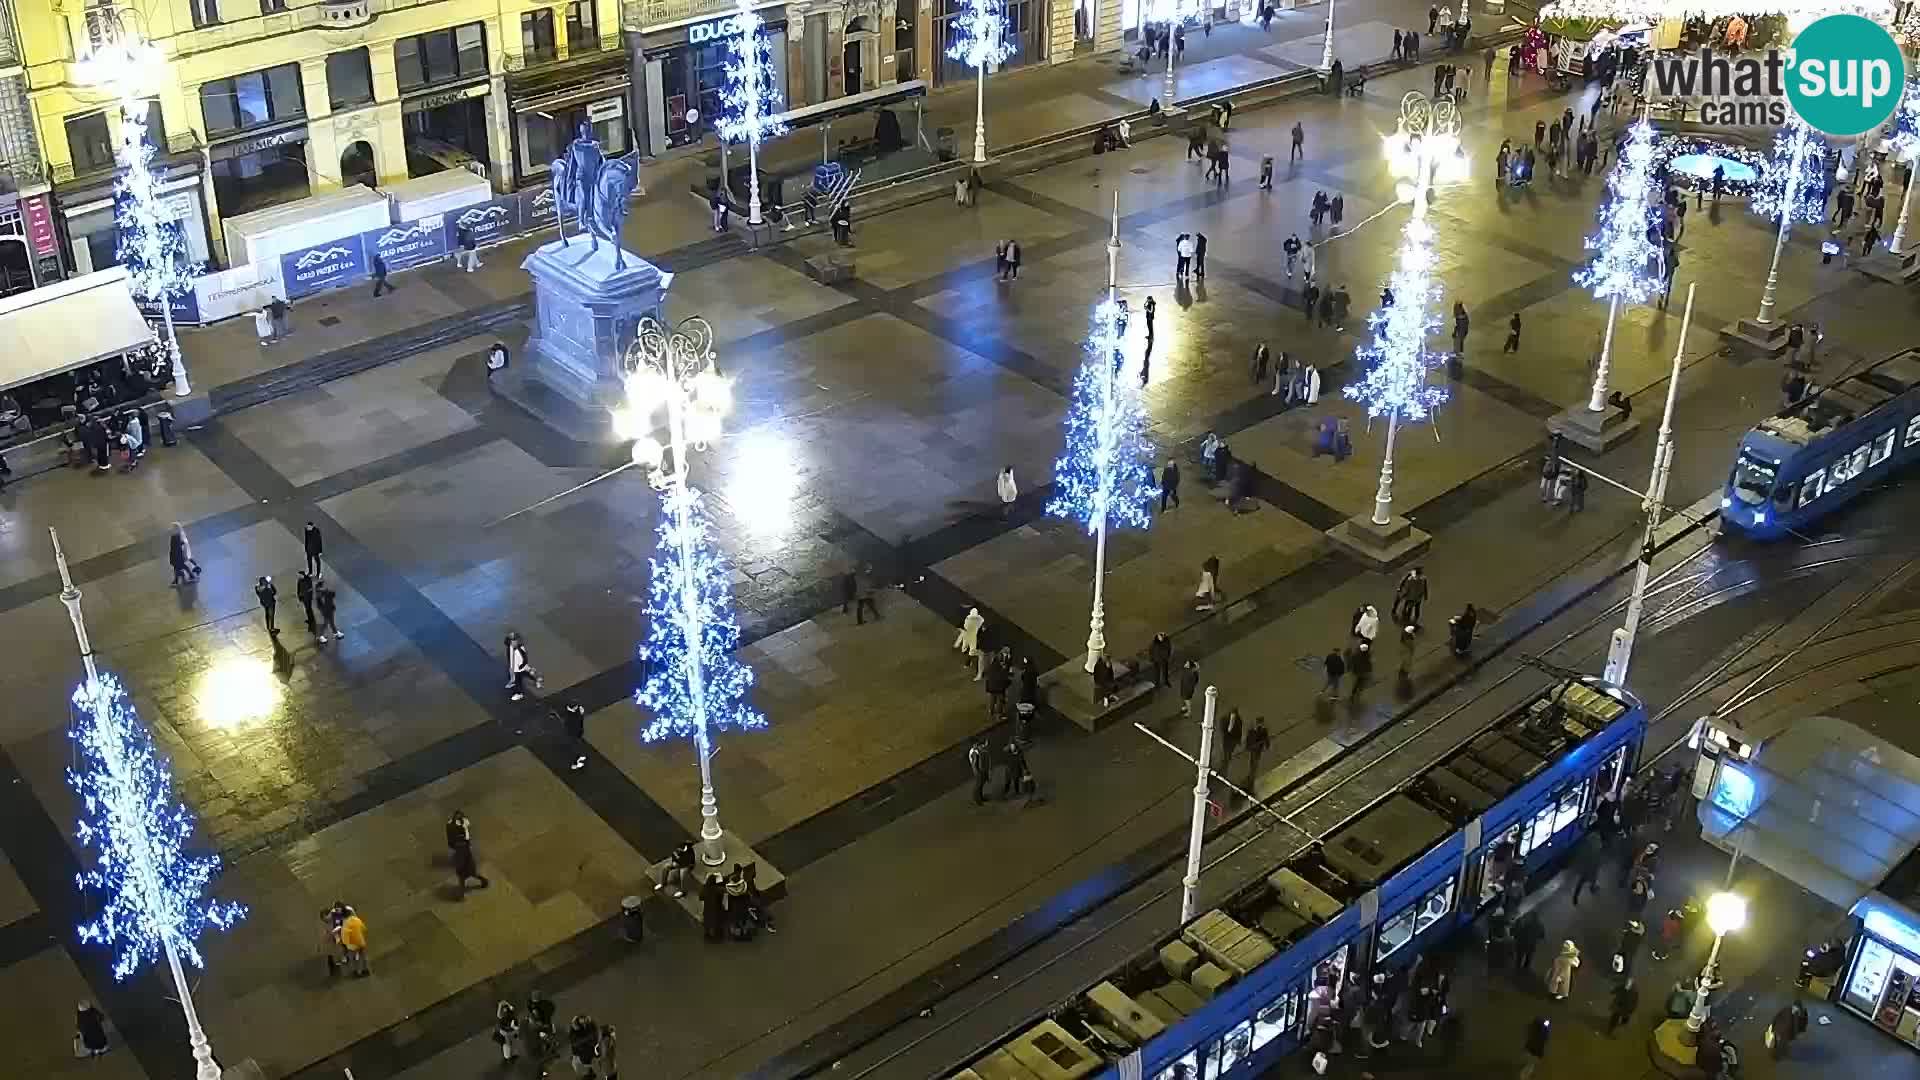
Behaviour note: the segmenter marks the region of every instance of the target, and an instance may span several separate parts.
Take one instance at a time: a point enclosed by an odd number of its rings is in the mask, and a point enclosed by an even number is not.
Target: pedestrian
[[[854,602],[854,612],[856,619],[856,625],[862,625],[866,614],[870,613],[877,622],[882,618],[877,606],[875,591],[876,587],[873,565],[864,563],[857,571],[849,572],[853,580],[855,597]]]
[[[1010,238],[1007,242],[1006,251],[1007,281],[1017,281],[1022,259],[1021,247],[1018,241]]]
[[[298,575],[296,585],[296,595],[304,611],[306,626],[310,635],[318,638],[320,633],[316,620],[314,603],[315,598],[313,577],[303,569]]]
[[[1256,387],[1265,385],[1267,381],[1271,353],[1265,340],[1257,343],[1252,355],[1249,370],[1250,380]]]
[[[1271,191],[1273,186],[1274,158],[1270,155],[1263,155],[1261,159],[1258,186],[1260,190]]]
[[[1195,591],[1195,609],[1202,611],[1211,611],[1221,602],[1222,594],[1218,579],[1220,564],[1217,556],[1211,556],[1202,563],[1200,578]]]
[[[1808,1029],[1808,1013],[1803,1003],[1795,999],[1776,1013],[1765,1032],[1765,1042],[1776,1062],[1786,1056],[1793,1041]]]
[[[1569,996],[1574,972],[1580,966],[1581,958],[1577,945],[1570,940],[1563,940],[1560,950],[1551,964],[1548,982],[1548,990],[1555,1000],[1563,1000]]]
[[[1606,1030],[1607,1036],[1611,1038],[1617,1029],[1630,1023],[1638,1007],[1639,1001],[1639,993],[1633,977],[1622,978],[1611,993],[1609,1015]]]
[[[340,927],[340,943],[345,953],[346,966],[356,978],[369,976],[367,927],[363,919],[350,906]]]
[[[275,617],[275,611],[277,600],[277,590],[270,576],[263,575],[256,582],[255,593],[263,612],[266,626],[270,635],[278,635]]]
[[[197,580],[200,574],[200,568],[193,558],[190,543],[183,526],[180,522],[173,522],[171,528],[169,543],[169,563],[173,573],[172,584],[177,586],[190,583]]]
[[[1397,586],[1392,612],[1397,622],[1404,626],[1417,627],[1421,625],[1421,611],[1428,593],[1428,581],[1421,567],[1415,565]]]
[[[1403,58],[1404,42],[1403,33],[1399,28],[1393,29],[1390,56],[1390,60],[1397,61]]]
[[[521,1037],[521,1030],[516,1008],[508,1001],[500,1000],[496,1007],[496,1021],[492,1037],[500,1048],[502,1064],[514,1062],[518,1056],[518,1048]]]
[[[730,208],[728,201],[721,191],[717,188],[711,193],[709,202],[711,221],[711,231],[717,234],[726,232],[728,228],[728,219]],[[836,226],[835,233],[837,238],[838,230]]]
[[[1169,457],[1160,474],[1160,508],[1163,513],[1169,508],[1169,502],[1175,509],[1180,506],[1179,488],[1181,480],[1181,473],[1176,461]]]
[[[1647,903],[1653,898],[1652,879],[1651,872],[1636,874],[1628,888],[1628,894],[1626,908],[1629,915],[1635,918],[1642,917]]]
[[[980,633],[986,622],[977,607],[971,607],[963,620],[952,646],[962,654],[963,666],[971,666],[976,663],[980,650]]]
[[[267,309],[274,329],[275,338],[283,338],[289,336],[291,332],[290,307],[284,298],[276,297],[269,302]]]
[[[472,843],[470,822],[461,810],[456,810],[446,824],[446,838],[449,846],[452,866],[455,871],[458,883],[464,894],[470,881],[477,881],[476,888],[487,888],[490,884],[489,879],[479,873]]]
[[[1190,716],[1193,697],[1198,688],[1200,675],[1197,661],[1189,660],[1182,665],[1179,686],[1181,705],[1180,716],[1185,717]]]
[[[482,265],[477,255],[477,238],[474,230],[470,225],[462,224],[456,227],[456,240],[457,244],[456,263],[469,273],[476,271]]]
[[[1561,466],[1557,453],[1551,450],[1543,456],[1539,474],[1539,498],[1542,503],[1548,503],[1552,500],[1557,479],[1561,471]]]
[[[1260,773],[1260,762],[1273,743],[1264,715],[1256,718],[1246,737],[1246,746],[1249,756],[1249,766],[1247,774],[1247,783],[1250,788]]]
[[[703,937],[709,943],[720,943],[726,940],[726,891],[719,873],[709,873],[701,888]]]
[[[1296,120],[1291,129],[1290,163],[1304,158],[1304,129],[1301,123]]]
[[[1469,315],[1462,302],[1456,302],[1453,311],[1453,323],[1452,336],[1455,354],[1463,357],[1469,330]]]
[[[1013,466],[1009,463],[999,472],[996,483],[996,489],[1001,505],[1001,515],[1004,519],[1010,515],[1018,495],[1018,487],[1014,477]]]
[[[535,687],[538,681],[537,673],[531,664],[529,654],[523,640],[517,632],[509,632],[505,641],[510,679],[507,687],[510,691],[510,700],[516,702],[524,699],[528,692]]]
[[[990,661],[984,681],[984,688],[988,695],[989,717],[996,722],[1003,716],[1008,693],[1012,687],[1011,650],[1003,646]]]
[[[852,246],[851,233],[851,213],[850,202],[842,201],[833,212],[830,219],[832,230],[836,243],[842,246]]]
[[[1323,695],[1338,700],[1341,683],[1346,673],[1346,661],[1340,650],[1336,648],[1328,652],[1323,661],[1326,680],[1323,689]]]
[[[1195,252],[1195,245],[1190,234],[1183,233],[1178,235],[1175,240],[1176,258],[1176,281],[1184,281],[1188,277]]]
[[[314,596],[320,631],[318,638],[319,643],[324,644],[328,642],[330,637],[336,639],[344,639],[344,632],[337,627],[337,593],[330,583],[323,578],[316,580]]]
[[[1221,765],[1223,769],[1231,762],[1244,738],[1244,723],[1238,708],[1230,708],[1223,726],[1222,735],[1223,753],[1221,757]]]
[[[317,577],[322,575],[323,538],[319,529],[311,520],[304,524],[302,535],[307,571]]]
[[[1314,318],[1318,301],[1321,294],[1321,289],[1309,279],[1306,283],[1303,293],[1303,314],[1310,320]]]
[[[1346,659],[1346,665],[1354,680],[1354,694],[1356,698],[1360,692],[1370,681],[1372,667],[1371,646],[1368,642],[1362,641],[1349,648]]]
[[[253,321],[258,344],[265,346],[275,344],[277,340],[274,317],[269,308],[260,308],[253,313]]]
[[[1172,660],[1173,652],[1170,639],[1164,631],[1156,634],[1149,644],[1148,654],[1154,670],[1154,688],[1172,687]]]
[[[1589,482],[1587,475],[1583,470],[1573,469],[1569,488],[1570,508],[1571,512],[1578,513],[1584,509],[1584,502]]]
[[[1529,972],[1539,946],[1544,939],[1546,931],[1536,911],[1528,911],[1514,924],[1512,934],[1514,939],[1516,971]]]
[[[1614,974],[1630,978],[1645,936],[1645,924],[1636,918],[1628,920],[1621,932],[1613,961]]]
[[[618,1080],[619,1072],[616,1032],[613,1025],[607,1024],[602,1026],[598,1045],[600,1080]],[[773,929],[768,926],[769,932]]]
[[[1552,495],[1552,505],[1559,507],[1565,505],[1571,493],[1572,482],[1571,478],[1578,471],[1569,467],[1563,467],[1555,477]]]
[[[388,282],[388,267],[382,256],[376,252],[371,258],[373,286],[373,291],[372,295],[376,298],[382,295],[383,291],[396,291]]]
[[[105,1015],[86,1000],[80,1000],[77,1005],[73,1051],[76,1058],[98,1057],[108,1052],[109,1048]]]
[[[1359,642],[1371,645],[1377,637],[1379,626],[1377,610],[1373,605],[1364,605],[1356,614],[1351,630],[1352,636]]]
[[[1589,832],[1577,843],[1573,861],[1576,876],[1572,896],[1572,905],[1578,907],[1583,890],[1597,891],[1597,884],[1604,852],[1604,848],[1598,836]]]
[[[1880,233],[1878,220],[1869,224],[1862,238],[1862,257],[1866,256],[1871,254],[1880,240]]]
[[[597,1024],[588,1016],[576,1015],[571,1020],[568,1031],[568,1041],[573,1071],[576,1077],[593,1077],[598,1055],[599,1033]]]
[[[1303,245],[1301,256],[1304,280],[1310,283],[1314,280],[1317,265],[1317,253],[1313,243],[1309,241]]]
[[[1530,1080],[1546,1052],[1551,1029],[1549,1019],[1538,1016],[1529,1025],[1524,1043],[1525,1058],[1519,1072],[1519,1080]]]
[[[1196,233],[1193,243],[1193,273],[1196,278],[1204,278],[1206,267],[1207,239],[1204,233]],[[1224,162],[1225,158],[1223,153],[1223,175],[1224,177]]]
[[[1026,789],[1030,776],[1023,749],[1018,741],[1010,740],[1002,750],[1004,769],[1000,798],[1004,801],[1019,793],[1032,794]]]

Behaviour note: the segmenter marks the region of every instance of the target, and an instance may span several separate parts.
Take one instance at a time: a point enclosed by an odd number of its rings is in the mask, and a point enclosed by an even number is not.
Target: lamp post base
[[[1417,528],[1405,517],[1395,516],[1385,525],[1376,524],[1368,512],[1350,518],[1326,532],[1326,536],[1348,554],[1379,570],[1393,569],[1419,557],[1430,547],[1433,536]]]
[[[1610,407],[1596,414],[1580,403],[1546,420],[1546,428],[1552,433],[1595,453],[1605,452],[1632,436],[1642,426],[1639,419],[1622,419],[1621,411]]]
[[[1776,318],[1766,323],[1762,323],[1750,318],[1743,318],[1731,326],[1721,329],[1720,336],[1725,343],[1744,353],[1750,358],[1776,358],[1787,350],[1787,335],[1791,327],[1787,321]]]
[[[1905,283],[1920,276],[1920,246],[1910,246],[1906,252],[1897,255],[1883,247],[1878,248],[1870,254],[1852,263],[1853,268],[1873,278],[1897,284]]]
[[[663,860],[650,866],[646,872],[649,883],[661,887],[661,895],[675,900],[698,921],[702,915],[699,885],[709,873],[719,873],[723,878],[736,864],[756,866],[756,885],[771,901],[783,898],[788,893],[785,875],[746,845],[737,835],[723,831],[722,842],[727,858],[724,866],[706,867],[697,857],[693,872],[697,879],[683,886],[686,895],[673,899],[671,886],[665,886],[665,874],[671,860]]]
[[[1690,1069],[1695,1066],[1698,1052],[1699,1032],[1690,1030],[1685,1018],[1666,1020],[1657,1025],[1652,1036],[1652,1056],[1657,1064],[1682,1067]]]

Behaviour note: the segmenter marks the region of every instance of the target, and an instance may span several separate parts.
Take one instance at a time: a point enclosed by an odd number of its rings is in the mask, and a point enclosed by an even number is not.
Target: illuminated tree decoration
[[[157,179],[151,166],[156,150],[147,138],[146,119],[142,107],[122,109],[120,161],[122,167],[116,182],[117,256],[128,272],[130,292],[156,306],[170,305],[171,299],[190,292],[197,268],[187,260],[178,224],[162,213]],[[178,347],[170,340],[169,349]]]
[[[1541,21],[1589,19],[1635,24],[1657,24],[1664,19],[1678,20],[1700,18],[1709,22],[1736,16],[1751,20],[1770,15],[1784,15],[1805,25],[1821,17],[1837,14],[1860,15],[1884,26],[1893,22],[1895,10],[1894,0],[1558,0],[1539,9]]]
[[[1787,123],[1776,133],[1772,152],[1749,201],[1749,210],[1777,224],[1818,223],[1825,218],[1826,184],[1824,159],[1827,149],[1822,139],[1789,109]]]
[[[1894,116],[1893,127],[1888,137],[1888,149],[1896,160],[1910,163],[1920,157],[1920,79],[1909,78],[1906,83],[1901,103]],[[1915,8],[1920,10],[1920,3],[1916,3]]]
[[[717,547],[700,493],[684,484],[672,484],[661,495],[666,513],[657,529],[659,548],[650,561],[650,592],[645,611],[648,621],[647,639],[640,652],[647,674],[636,700],[652,714],[639,733],[642,741],[653,742],[681,735],[706,740],[711,730],[762,730],[767,718],[744,702],[754,679],[751,670],[732,656],[741,636],[732,608],[729,570]]]
[[[960,10],[949,20],[951,41],[946,53],[949,58],[982,72],[1002,64],[1017,51],[1015,45],[1007,39],[1006,28],[1007,18],[1003,0],[964,0]]]
[[[206,898],[205,891],[221,865],[216,855],[190,856],[184,847],[195,826],[190,812],[174,798],[170,771],[116,676],[107,674],[75,691],[72,701],[78,712],[70,734],[80,759],[68,771],[67,780],[81,800],[78,840],[96,853],[93,866],[77,875],[78,885],[104,902],[94,919],[78,927],[80,940],[113,948],[115,979],[125,980],[147,963],[164,957],[169,944],[180,958],[196,967],[204,966],[197,942],[209,928],[225,930],[237,924],[247,913],[243,905]]]
[[[752,9],[750,0],[741,0],[732,18],[738,32],[729,40],[729,57],[725,66],[725,83],[721,97],[721,115],[714,119],[715,127],[721,137],[731,142],[747,142],[757,146],[760,142],[786,133],[788,126],[776,120],[783,97],[773,78],[777,69],[773,62],[771,40],[765,31],[763,18]]]
[[[1388,281],[1396,301],[1375,311],[1369,319],[1372,339],[1356,351],[1366,375],[1342,389],[1343,396],[1366,405],[1369,418],[1396,417],[1403,423],[1425,420],[1449,398],[1445,388],[1428,383],[1428,371],[1444,360],[1427,348],[1427,338],[1441,327],[1440,318],[1429,310],[1440,298],[1434,279],[1435,260],[1432,225],[1424,216],[1411,219],[1404,229],[1398,262]]]
[[[1617,298],[1628,303],[1644,303],[1660,285],[1657,268],[1662,253],[1657,243],[1649,238],[1649,227],[1656,221],[1652,201],[1654,190],[1655,132],[1644,119],[1630,129],[1629,138],[1607,180],[1608,195],[1600,208],[1598,232],[1586,239],[1586,249],[1595,254],[1592,263],[1573,274],[1576,283],[1590,290],[1596,298],[1606,300]]]
[[[1110,298],[1095,307],[1085,347],[1085,359],[1077,372],[1065,423],[1067,443],[1055,466],[1055,494],[1045,508],[1050,516],[1078,521],[1091,533],[1098,533],[1107,525],[1145,529],[1150,524],[1149,505],[1159,495],[1154,476],[1154,450],[1147,436],[1147,417],[1137,389],[1137,367],[1129,364],[1124,345],[1127,322],[1125,308]]]

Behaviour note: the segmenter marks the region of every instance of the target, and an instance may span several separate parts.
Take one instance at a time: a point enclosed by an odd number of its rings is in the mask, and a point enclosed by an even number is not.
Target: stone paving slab
[[[0,856],[0,927],[4,927],[33,915],[38,909],[30,894],[8,861]]]

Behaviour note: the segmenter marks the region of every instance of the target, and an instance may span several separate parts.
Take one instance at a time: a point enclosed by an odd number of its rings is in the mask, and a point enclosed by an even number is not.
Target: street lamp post
[[[1085,670],[1091,674],[1106,651],[1104,597],[1105,562],[1109,516],[1104,502],[1096,511],[1095,529],[1096,557]],[[1118,232],[1118,192],[1115,192],[1107,251],[1109,268],[1109,304],[1117,303],[1117,263],[1120,247]],[[1117,385],[1122,375],[1117,370],[1108,373],[1106,390],[1109,395],[1126,392]]]
[[[1756,321],[1763,325],[1771,324],[1775,307],[1780,263],[1790,234],[1793,221],[1792,209],[1798,196],[1801,166],[1806,150],[1806,140],[1802,139],[1794,144],[1784,191],[1784,201],[1772,256]]]
[[[1697,1039],[1709,1016],[1708,1000],[1710,991],[1718,985],[1718,958],[1724,938],[1728,933],[1741,929],[1746,924],[1747,908],[1745,898],[1733,893],[1721,892],[1708,898],[1706,909],[1708,923],[1715,935],[1709,956],[1696,982],[1694,1002],[1686,1020],[1686,1030]]]
[[[726,83],[719,116],[713,118],[720,137],[722,160],[722,191],[727,190],[726,143],[728,139],[744,139],[749,148],[749,182],[748,219],[750,226],[762,225],[762,195],[758,177],[758,151],[763,140],[784,134],[787,129],[773,109],[780,99],[780,88],[771,84],[771,73],[777,70],[771,61],[771,46],[764,32],[764,23],[751,0],[737,0],[732,20],[736,31],[729,45],[730,56],[725,66]]]
[[[1749,198],[1749,210],[1777,222],[1777,234],[1756,323],[1767,327],[1773,322],[1780,265],[1795,220],[1814,224],[1825,218],[1825,204],[1818,186],[1827,148],[1818,135],[1789,110],[1788,123],[1778,132],[1762,183]]]
[[[1196,759],[1196,781],[1194,789],[1186,867],[1183,879],[1181,918],[1182,927],[1193,919],[1199,887],[1211,772],[1211,760],[1218,692],[1216,686],[1206,687],[1198,755]]]
[[[1334,12],[1335,0],[1327,0],[1327,8],[1322,56],[1319,70],[1324,75],[1330,75],[1334,60]],[[1338,92],[1338,88],[1329,88],[1330,92]]]
[[[693,538],[697,531],[692,520],[694,497],[690,487],[690,453],[718,439],[730,399],[729,387],[718,371],[711,326],[696,316],[669,328],[645,319],[627,356],[627,409],[616,415],[617,433],[633,439],[632,461],[651,470],[651,478],[673,520],[676,617],[686,646],[686,687],[692,732],[700,769],[701,859],[708,866],[724,865],[726,859],[711,766],[713,744],[708,681],[703,647],[706,637]],[[668,440],[665,445],[646,433],[653,410],[665,408]]]
[[[1006,37],[1006,13],[1003,0],[964,0],[963,5],[951,21],[951,30],[955,39],[945,55],[976,69],[976,115],[973,162],[977,167],[988,164],[984,102],[984,93],[988,69],[1004,62],[1014,53],[1015,47]]]

